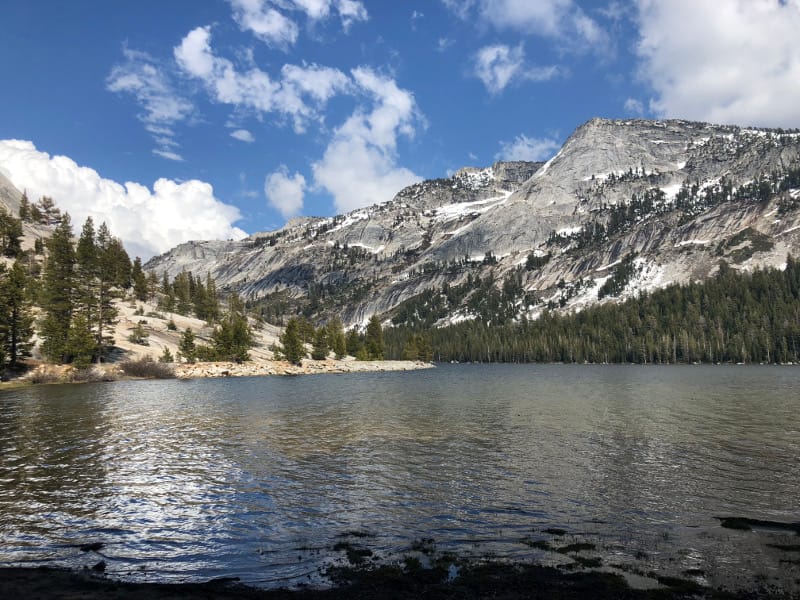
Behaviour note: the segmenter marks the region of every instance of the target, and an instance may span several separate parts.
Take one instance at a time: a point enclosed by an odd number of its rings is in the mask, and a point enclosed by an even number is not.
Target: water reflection
[[[0,527],[4,541],[0,561],[26,563],[44,560],[75,567],[90,561],[75,545],[100,540],[111,572],[117,576],[189,579],[237,575],[250,582],[299,581],[314,573],[344,531],[370,532],[369,546],[382,553],[406,550],[414,539],[433,536],[441,549],[519,557],[531,556],[532,549],[518,542],[533,531],[555,526],[597,540],[620,564],[647,556],[654,568],[703,568],[712,583],[739,573],[780,570],[790,582],[797,567],[780,563],[781,556],[764,544],[745,546],[713,519],[722,513],[788,521],[799,520],[795,485],[800,480],[797,376],[793,369],[671,368],[534,366],[464,366],[409,373],[177,382],[133,382],[79,386],[48,386],[8,392],[0,397]]]

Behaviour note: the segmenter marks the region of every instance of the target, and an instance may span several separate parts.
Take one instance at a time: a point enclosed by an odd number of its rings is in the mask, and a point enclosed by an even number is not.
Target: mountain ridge
[[[300,217],[276,231],[256,233],[241,241],[203,241],[186,243],[150,260],[144,268],[173,276],[185,269],[200,274],[210,271],[217,281],[263,307],[266,315],[279,318],[299,310],[320,322],[337,313],[350,325],[362,325],[373,313],[391,319],[399,306],[422,293],[490,276],[499,289],[510,276],[519,280],[516,316],[534,317],[547,307],[570,311],[598,301],[597,292],[625,255],[636,253],[636,275],[613,300],[648,289],[708,277],[719,262],[742,248],[725,246],[726,241],[746,230],[751,231],[739,245],[754,251],[735,254],[737,268],[780,265],[800,244],[793,228],[797,223],[797,187],[781,188],[788,175],[800,165],[800,133],[682,121],[613,120],[595,118],[578,127],[552,159],[544,163],[498,162],[490,167],[465,167],[447,178],[422,181],[401,190],[392,200],[332,217]],[[454,308],[441,322],[478,316],[466,304]],[[770,195],[759,202],[743,193],[764,180]],[[536,268],[525,268],[527,256],[552,257]]]

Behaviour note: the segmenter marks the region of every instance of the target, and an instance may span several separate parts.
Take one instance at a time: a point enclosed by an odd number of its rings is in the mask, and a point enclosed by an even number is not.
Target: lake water
[[[319,568],[344,557],[332,547],[343,539],[370,549],[382,560],[397,560],[426,538],[441,553],[541,561],[549,565],[570,562],[566,555],[533,548],[521,540],[545,540],[554,545],[586,540],[597,547],[587,554],[624,569],[680,575],[688,570],[705,584],[743,587],[772,582],[786,590],[798,590],[800,553],[773,547],[800,543],[794,532],[765,529],[742,531],[723,529],[715,516],[740,516],[782,522],[800,522],[800,369],[789,367],[682,367],[511,365],[448,365],[416,372],[42,386],[0,393],[0,564],[81,566],[100,561],[100,554],[80,552],[78,545],[99,540],[110,575],[133,580],[186,581],[232,576],[262,587],[320,581]],[[562,537],[543,531],[549,528],[565,529]]]

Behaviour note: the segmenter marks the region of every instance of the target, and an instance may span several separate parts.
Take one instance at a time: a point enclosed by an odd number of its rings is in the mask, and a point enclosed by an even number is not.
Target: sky
[[[0,40],[0,171],[34,200],[46,194],[71,215],[76,231],[87,217],[106,222],[132,255],[147,258],[191,239],[233,239],[283,226],[292,216],[329,216],[391,199],[402,187],[422,179],[444,177],[464,166],[487,166],[498,160],[547,160],[576,128],[591,118],[679,118],[745,126],[800,127],[800,0],[187,0],[116,2],[89,0],[0,0],[3,30]]]

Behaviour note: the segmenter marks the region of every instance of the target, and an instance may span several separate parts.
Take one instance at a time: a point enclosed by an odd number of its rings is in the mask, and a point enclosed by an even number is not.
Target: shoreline
[[[48,567],[0,567],[0,596],[7,598],[43,598],[61,600],[98,600],[112,597],[121,600],[152,598],[157,600],[201,598],[227,600],[294,600],[383,599],[389,597],[398,600],[474,598],[501,598],[515,600],[532,597],[567,600],[592,598],[641,600],[706,598],[732,600],[762,598],[791,598],[792,594],[773,589],[731,591],[701,586],[688,579],[661,577],[657,588],[633,588],[620,574],[590,569],[574,569],[521,562],[498,562],[460,563],[455,573],[441,564],[426,567],[408,560],[403,563],[357,567],[334,567],[327,572],[333,587],[259,588],[242,584],[235,578],[225,578],[196,583],[129,582],[107,578],[102,572],[85,569],[78,571]]]
[[[182,380],[229,377],[286,376],[372,372],[393,372],[419,370],[435,368],[434,364],[429,362],[401,360],[395,361],[388,360],[378,361],[338,360],[332,359],[320,360],[304,359],[301,365],[295,365],[286,361],[262,360],[239,363],[227,362],[168,363],[152,363],[157,366],[172,368],[171,377],[145,376],[135,376],[126,374],[120,366],[122,361],[92,365],[87,371],[78,371],[69,365],[55,365],[42,363],[21,376],[0,383],[0,390],[10,390],[34,385],[91,383],[173,378]]]
[[[229,377],[302,375],[356,373],[361,372],[389,372],[419,370],[435,368],[434,364],[420,361],[392,361],[388,360],[378,361],[336,360],[332,359],[320,360],[304,359],[299,367],[286,361],[272,361],[266,360],[237,363],[229,362],[185,363],[175,364],[175,374],[178,379]]]

